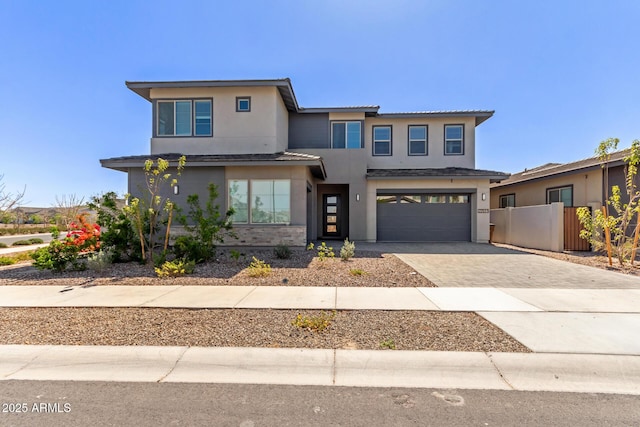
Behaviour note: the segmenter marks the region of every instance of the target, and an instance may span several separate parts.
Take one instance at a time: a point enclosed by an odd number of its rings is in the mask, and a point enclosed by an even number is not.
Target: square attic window
[[[251,98],[249,97],[237,97],[236,100],[236,111],[239,112],[250,112],[251,110]]]

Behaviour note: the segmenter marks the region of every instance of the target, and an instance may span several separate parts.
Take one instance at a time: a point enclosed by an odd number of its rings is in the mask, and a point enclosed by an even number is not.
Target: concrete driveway
[[[508,288],[614,289],[640,289],[640,278],[619,273],[571,263],[525,252],[497,247],[489,244],[461,243],[359,243],[356,248],[361,250],[372,249],[393,253],[406,263],[440,287],[485,287]]]
[[[373,249],[393,253],[439,287],[447,290],[448,294],[437,298],[448,297],[448,303],[468,302],[482,316],[534,351],[545,353],[578,353],[632,355],[640,355],[640,341],[637,334],[640,329],[640,278],[619,273],[553,259],[520,251],[497,247],[487,244],[459,243],[437,243],[433,244],[361,244],[357,246],[360,250]],[[493,305],[502,304],[502,310],[484,311],[480,303]],[[532,306],[535,310],[518,309],[518,304]],[[439,303],[435,295],[433,301]]]

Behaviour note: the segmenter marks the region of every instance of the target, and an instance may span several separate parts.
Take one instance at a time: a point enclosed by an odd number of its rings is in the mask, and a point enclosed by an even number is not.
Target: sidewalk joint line
[[[137,307],[143,308],[144,305],[152,303],[157,300],[170,294],[176,292],[185,286],[183,285],[176,285],[179,286],[172,290],[169,290],[163,294],[149,300],[143,302],[137,305]],[[152,307],[154,306],[150,306],[148,307]]]
[[[517,390],[505,377],[500,370],[493,360],[492,357],[491,353],[485,352],[485,354],[488,358],[491,364],[494,368],[500,377],[503,382],[512,390]]]
[[[190,348],[190,346],[186,346],[179,356],[178,357],[173,365],[167,373],[155,382],[159,383],[163,382],[175,369],[177,365],[182,359],[184,355]]]
[[[237,308],[238,304],[239,305],[255,291],[258,287],[259,286],[253,286],[253,289],[252,289],[243,297],[235,304],[234,304],[233,308]]]

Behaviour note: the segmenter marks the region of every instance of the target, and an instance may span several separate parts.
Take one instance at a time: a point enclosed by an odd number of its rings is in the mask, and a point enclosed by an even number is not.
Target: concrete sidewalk
[[[233,383],[379,387],[402,387],[547,391],[632,394],[640,396],[640,357],[631,356],[500,353],[288,349],[173,347],[47,346],[0,345],[0,380],[119,381],[128,382]]]
[[[640,329],[640,289],[582,289],[460,288],[372,288],[265,286],[92,286],[87,287],[33,286],[1,286],[0,291],[0,307],[135,307],[180,308],[243,309],[249,308],[347,310],[412,310],[476,312],[535,352],[580,354],[640,355],[640,341],[637,334]]]

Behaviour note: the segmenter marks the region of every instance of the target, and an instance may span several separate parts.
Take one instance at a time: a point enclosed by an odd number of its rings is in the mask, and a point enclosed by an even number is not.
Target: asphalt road
[[[263,426],[311,426],[315,425],[374,426],[569,426],[640,426],[640,396],[537,392],[367,388],[255,385],[81,382],[0,381],[0,426],[155,426],[160,425],[193,426],[204,425],[254,427]]]
[[[44,243],[48,243],[52,240],[51,233],[45,234],[32,234],[14,235],[0,236],[0,242],[7,244],[9,246],[16,241],[23,240],[27,240],[31,238],[38,238],[42,239]]]

